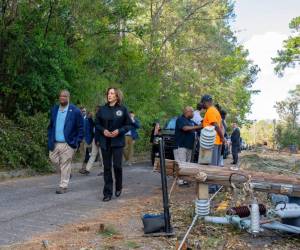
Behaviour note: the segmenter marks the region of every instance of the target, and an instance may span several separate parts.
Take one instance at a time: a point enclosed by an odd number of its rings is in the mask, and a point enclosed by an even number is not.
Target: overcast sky
[[[252,112],[249,116],[250,119],[271,119],[278,118],[276,111],[273,107],[276,101],[282,100],[286,97],[289,90],[295,88],[296,84],[300,84],[300,68],[294,69],[286,69],[284,77],[280,78],[274,74],[274,66],[271,61],[271,57],[275,57],[277,50],[281,48],[283,40],[287,39],[291,32],[289,29],[288,24],[293,17],[300,16],[300,0],[236,0],[235,8],[236,18],[233,27],[239,42],[245,46],[249,51],[249,58],[260,67],[261,71],[258,76],[258,79],[252,88],[260,90],[262,92],[252,98],[253,105]]]

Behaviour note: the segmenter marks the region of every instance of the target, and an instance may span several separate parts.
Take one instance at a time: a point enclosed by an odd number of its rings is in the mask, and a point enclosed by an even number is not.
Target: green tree
[[[238,44],[230,26],[230,21],[234,18],[233,3],[229,0],[191,0],[187,1],[151,0],[80,0],[76,1],[66,0],[33,1],[17,0],[2,0],[0,4],[1,19],[0,24],[0,113],[16,124],[21,117],[33,116],[41,119],[40,113],[47,113],[56,100],[58,91],[63,88],[68,88],[71,93],[71,99],[75,104],[87,106],[89,110],[94,110],[95,105],[103,104],[105,89],[109,86],[118,86],[124,91],[126,105],[135,112],[142,122],[141,137],[137,150],[146,151],[151,124],[155,118],[164,120],[181,113],[182,107],[186,105],[196,105],[202,94],[208,93],[228,111],[229,121],[238,119],[242,124],[251,106],[250,96],[255,93],[251,88],[259,69],[247,59],[248,52]],[[38,140],[37,145],[44,147],[43,142]]]
[[[275,72],[280,76],[283,76],[284,70],[288,67],[294,67],[299,64],[300,60],[300,36],[299,32],[300,28],[300,17],[297,17],[292,19],[288,27],[292,30],[293,34],[293,35],[283,42],[283,49],[279,50],[278,53],[277,57],[276,57],[272,59],[274,64],[276,64],[275,68]]]
[[[295,89],[289,91],[289,96],[284,100],[276,103],[275,107],[279,116],[280,120],[276,128],[276,139],[279,145],[283,147],[286,147],[293,144],[300,146],[300,128],[298,123],[299,121],[300,112],[299,108],[300,102],[300,85],[297,85]]]
[[[275,125],[274,121],[268,120],[258,120],[260,121],[256,121],[253,123],[248,125],[244,125],[241,130],[241,134],[242,138],[246,141],[247,144],[254,145],[263,145],[267,142],[268,147],[273,147],[275,142]]]

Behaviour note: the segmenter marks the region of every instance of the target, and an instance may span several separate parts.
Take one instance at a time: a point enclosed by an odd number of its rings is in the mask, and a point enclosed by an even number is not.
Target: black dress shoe
[[[103,201],[103,202],[107,202],[111,200],[111,196],[104,196]]]
[[[56,194],[63,194],[67,192],[67,188],[64,188],[60,187],[56,189]]]
[[[83,174],[84,175],[89,175],[90,172],[88,170],[82,169],[78,171],[80,172],[79,173]]]
[[[122,191],[120,190],[115,192],[115,196],[118,197],[120,196]]]

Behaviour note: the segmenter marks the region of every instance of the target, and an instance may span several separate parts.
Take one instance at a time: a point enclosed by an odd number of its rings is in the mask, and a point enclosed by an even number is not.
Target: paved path
[[[152,172],[152,167],[145,165],[137,165],[130,167],[124,167],[124,186],[123,193],[120,199],[114,199],[108,203],[104,203],[99,200],[102,198],[103,177],[98,177],[96,173],[100,170],[95,168],[89,176],[84,176],[74,173],[70,185],[70,189],[68,193],[61,195],[54,194],[58,181],[58,176],[56,175],[13,180],[0,183],[0,246],[6,245],[22,241],[28,239],[34,235],[49,231],[53,231],[67,223],[76,222],[93,215],[94,209],[110,209],[127,200],[134,197],[151,195],[154,189],[160,187],[160,178],[158,174]]]

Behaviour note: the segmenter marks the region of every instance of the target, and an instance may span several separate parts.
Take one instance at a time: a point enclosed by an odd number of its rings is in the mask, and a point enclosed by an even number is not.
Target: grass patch
[[[295,158],[294,160],[291,156],[283,157],[279,158],[266,155],[253,154],[251,155],[246,155],[242,156],[240,165],[244,169],[255,171],[259,171],[272,173],[276,173],[280,172],[284,173],[288,173],[287,170],[289,171],[298,172],[300,168],[300,164],[299,159]]]
[[[211,236],[205,239],[207,240],[203,241],[202,242],[202,249],[217,249],[218,246],[222,243],[223,243],[223,239],[222,239],[215,237]]]
[[[106,227],[105,227],[103,231],[98,233],[100,235],[104,237],[111,237],[115,235],[117,235],[120,233],[112,226],[108,226]]]
[[[130,249],[136,249],[140,247],[141,246],[137,243],[133,241],[127,241],[126,243],[126,247],[128,247]]]

